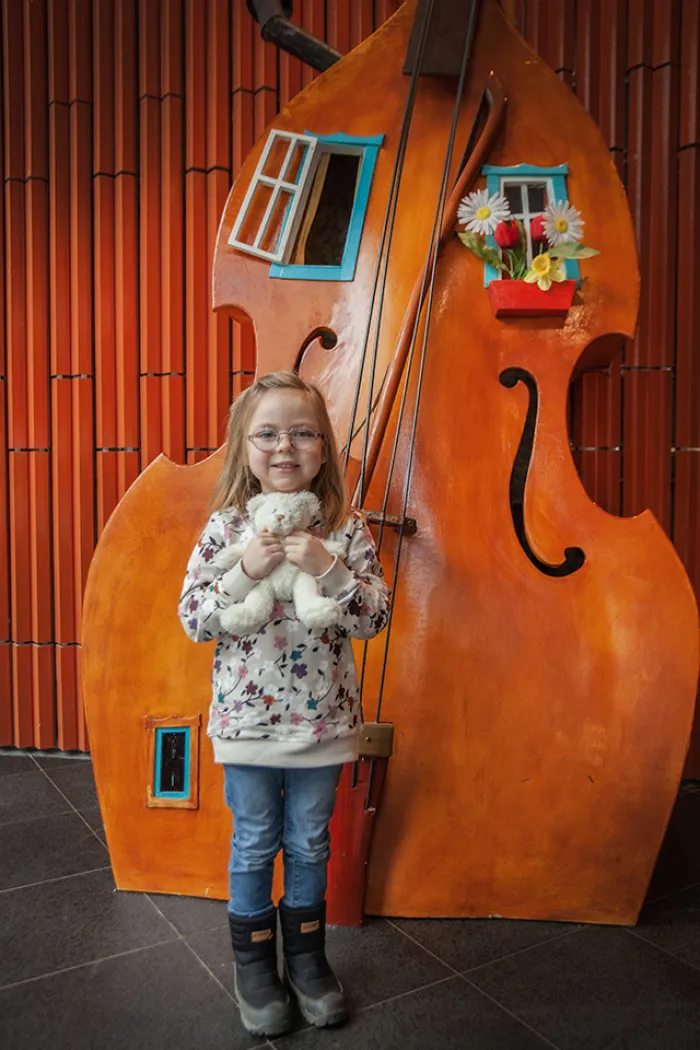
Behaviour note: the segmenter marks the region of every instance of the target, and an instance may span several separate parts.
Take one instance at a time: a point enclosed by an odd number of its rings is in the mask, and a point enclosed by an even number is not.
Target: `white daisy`
[[[564,242],[579,241],[583,238],[583,222],[580,211],[573,206],[567,201],[558,201],[548,205],[543,214],[543,227],[549,243],[552,247]]]
[[[500,222],[511,218],[509,202],[501,195],[496,193],[489,197],[486,189],[472,192],[460,202],[458,210],[458,222],[464,224],[467,230],[486,235],[493,233]]]

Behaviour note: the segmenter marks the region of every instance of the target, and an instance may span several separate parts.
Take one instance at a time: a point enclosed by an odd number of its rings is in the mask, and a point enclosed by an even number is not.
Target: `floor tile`
[[[106,844],[106,838],[103,818],[99,806],[85,809],[81,809],[80,814],[98,836],[102,842]]]
[[[490,1050],[542,1050],[549,1045],[473,989],[460,977],[454,977],[438,984],[366,1009],[352,1016],[347,1024],[339,1028],[320,1030],[308,1028],[292,1035],[271,1040],[278,1050],[395,1050]]]
[[[674,892],[678,892],[700,882],[700,836],[697,831],[700,826],[700,792],[684,789],[678,796],[659,855],[647,894],[647,901],[652,901]]]
[[[51,764],[44,767],[45,773],[75,808],[81,810],[95,807],[99,805],[95,786],[94,776],[91,763],[82,762],[66,763],[56,760]]]
[[[463,971],[503,957],[557,937],[580,927],[573,924],[533,921],[476,919],[448,920],[392,920],[396,926],[456,970]]]
[[[345,991],[352,1008],[356,1010],[440,980],[450,975],[450,970],[383,920],[371,919],[360,929],[333,927],[327,929],[327,956]],[[189,937],[188,942],[204,962],[228,987],[232,987],[234,967],[228,927]]]
[[[195,933],[227,925],[227,913],[225,901],[151,893],[149,896],[156,906],[175,927],[179,933],[186,936]]]
[[[35,772],[20,772],[13,776],[0,776],[0,826],[18,821],[69,812],[72,807],[41,771],[35,769]]]
[[[620,927],[591,927],[470,972],[466,977],[563,1050],[696,1050],[700,1043],[700,972],[679,961]]]
[[[116,892],[111,871],[100,871],[6,892],[0,899],[0,986],[114,955],[136,948],[176,939],[177,935],[144,895]]]
[[[79,873],[108,866],[108,854],[98,839],[75,812],[67,814],[16,823],[0,827],[0,890]]]
[[[247,1035],[238,1019],[234,1002],[203,967],[181,941],[147,949],[0,990],[0,1045],[6,1050],[166,1050],[190,1046],[199,1050],[242,1050],[262,1044],[260,1038]]]
[[[659,946],[700,969],[700,885],[673,896],[664,898],[645,907],[633,932],[648,941]]]
[[[36,771],[36,765],[30,756],[24,752],[13,749],[0,749],[0,776],[11,775],[16,773]]]

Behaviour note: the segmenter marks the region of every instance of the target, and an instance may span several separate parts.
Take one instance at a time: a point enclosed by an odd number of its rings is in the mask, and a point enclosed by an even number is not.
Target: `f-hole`
[[[556,577],[564,577],[572,574],[581,568],[585,561],[585,553],[580,547],[567,547],[564,551],[564,561],[559,564],[550,564],[538,558],[530,546],[525,526],[525,493],[528,473],[531,462],[538,408],[538,391],[536,382],[533,376],[522,368],[510,368],[503,371],[499,377],[501,383],[505,388],[514,389],[518,382],[523,382],[529,392],[529,404],[520,444],[514,460],[510,483],[510,502],[513,524],[521,546],[529,559],[536,568],[545,575]]]
[[[314,329],[310,332],[304,340],[298,353],[294,364],[293,371],[299,373],[307,349],[317,338],[324,350],[333,350],[337,344],[338,340],[337,334],[330,328],[321,326]]]

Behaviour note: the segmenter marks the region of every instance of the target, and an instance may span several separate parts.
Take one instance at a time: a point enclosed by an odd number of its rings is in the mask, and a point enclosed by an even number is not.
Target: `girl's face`
[[[320,427],[310,399],[304,391],[292,389],[269,390],[261,398],[250,420],[246,442],[247,464],[260,483],[262,493],[279,492],[293,492],[308,489],[326,459],[325,446],[322,436],[310,438],[311,434],[318,434]],[[302,448],[296,447],[289,433],[293,430],[298,431]],[[259,444],[273,444],[270,450],[260,449],[250,438],[254,434]]]

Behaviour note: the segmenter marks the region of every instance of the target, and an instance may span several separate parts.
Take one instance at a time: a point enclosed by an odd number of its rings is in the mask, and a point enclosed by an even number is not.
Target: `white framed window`
[[[313,163],[318,141],[316,137],[272,129],[269,134],[230,235],[228,243],[236,249],[274,263],[282,263],[296,233],[309,187],[307,176]]]
[[[552,180],[547,178],[536,180],[508,177],[500,177],[500,191],[509,203],[512,217],[523,221],[527,243],[527,264],[531,267],[533,256],[533,248],[530,225],[533,218],[542,214],[549,203],[553,201],[554,195]]]
[[[351,281],[354,276],[375,167],[384,136],[356,137],[339,132],[329,135],[299,134],[273,129],[269,135],[234,224],[228,242],[234,249],[270,261],[269,277],[282,279],[328,281]]]

